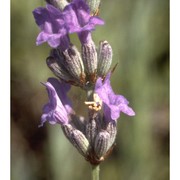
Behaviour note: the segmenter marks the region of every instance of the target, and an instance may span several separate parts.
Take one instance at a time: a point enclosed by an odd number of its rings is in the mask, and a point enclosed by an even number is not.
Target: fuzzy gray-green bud
[[[74,142],[73,144],[82,155],[86,157],[87,152],[89,148],[89,143],[87,139],[82,132],[78,130],[74,130],[72,133],[72,138]]]
[[[67,82],[69,81],[73,81],[73,77],[72,76],[68,74],[67,70],[62,66],[64,65],[59,65],[57,61],[57,59],[53,58],[55,57],[49,56],[46,60],[47,65],[55,75],[56,76],[61,79]]]
[[[93,120],[89,120],[91,121],[87,123],[86,126],[86,136],[90,143],[91,144],[95,143],[94,142],[94,140],[97,134],[98,130],[97,124],[95,119],[91,119]]]
[[[69,124],[65,125],[63,125],[62,128],[65,135],[72,144],[79,152],[81,154],[86,157],[87,152],[89,148],[89,143],[87,139],[84,134],[80,131],[74,128]]]
[[[86,72],[89,77],[90,75],[90,77],[95,75],[97,71],[97,53],[95,45],[93,41],[91,41],[87,43],[82,45],[82,58],[84,63],[85,71]]]
[[[69,74],[71,74],[78,82],[82,82],[83,81],[85,77],[84,70],[84,66],[82,61],[81,56],[77,48],[73,45],[71,45],[70,48],[66,49],[63,53],[65,60],[64,64],[68,70]]]
[[[112,61],[112,55],[113,55],[111,46],[110,45],[107,41],[101,41],[99,45],[98,54],[98,75],[102,77],[104,77],[108,72],[110,68]]]
[[[103,131],[100,131],[96,137],[95,141],[94,150],[96,154],[96,155],[99,159],[105,155],[108,150],[109,146],[109,143],[110,135],[107,131],[101,130]]]
[[[66,125],[62,125],[61,127],[65,135],[70,142],[73,143],[72,138],[71,140],[72,133],[74,129],[72,126],[73,125],[68,124]]]
[[[114,143],[116,138],[117,132],[117,126],[115,121],[111,122],[110,121],[107,125],[106,130],[110,135],[109,145],[108,150]]]
[[[86,125],[85,134],[87,138],[91,145],[94,145],[95,138],[97,135],[99,131],[100,128],[101,130],[101,116],[99,112],[94,112],[93,110],[91,111],[90,109],[89,114],[89,120]]]

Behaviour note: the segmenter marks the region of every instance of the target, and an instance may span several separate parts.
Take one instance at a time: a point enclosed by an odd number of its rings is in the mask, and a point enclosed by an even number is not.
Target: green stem
[[[100,169],[99,165],[92,165],[92,180],[99,180],[99,173]]]

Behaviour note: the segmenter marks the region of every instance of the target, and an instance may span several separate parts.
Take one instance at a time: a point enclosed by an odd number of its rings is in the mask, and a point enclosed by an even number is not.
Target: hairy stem
[[[92,165],[92,180],[99,180],[99,173],[100,169],[99,165]]]

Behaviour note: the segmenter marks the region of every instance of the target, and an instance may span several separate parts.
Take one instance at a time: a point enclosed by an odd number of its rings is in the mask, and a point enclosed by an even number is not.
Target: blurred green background
[[[113,51],[113,66],[118,62],[118,65],[112,77],[112,86],[115,92],[123,95],[130,101],[130,105],[136,112],[136,117],[130,117],[122,114],[118,122],[118,133],[116,141],[117,144],[113,152],[101,165],[100,178],[103,180],[169,180],[169,0],[118,0],[108,1],[102,0],[100,12],[100,17],[105,20],[106,24],[101,27],[97,27],[93,34],[93,38],[97,45],[100,40],[106,40],[112,45]],[[37,7],[45,5],[44,1],[40,0],[29,1],[19,0],[11,0],[11,180],[70,180],[91,179],[90,165],[85,161],[66,139],[63,134],[59,125],[53,126],[46,123],[44,127],[38,128],[43,105],[47,102],[47,94],[44,87],[40,83],[45,81],[53,75],[47,67],[45,61],[51,48],[46,44],[37,47],[35,43],[39,30],[35,23],[31,12]],[[78,109],[78,113],[84,113],[84,96],[79,89],[74,87],[70,94],[75,108]],[[75,44],[77,40],[74,34],[72,38]]]

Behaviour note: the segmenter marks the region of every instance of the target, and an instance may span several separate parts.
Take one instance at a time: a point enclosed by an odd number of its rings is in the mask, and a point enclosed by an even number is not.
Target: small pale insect
[[[99,94],[94,93],[93,96],[93,100],[95,101],[85,101],[85,104],[88,105],[88,108],[96,111],[100,111],[102,107],[102,101],[98,95]]]

